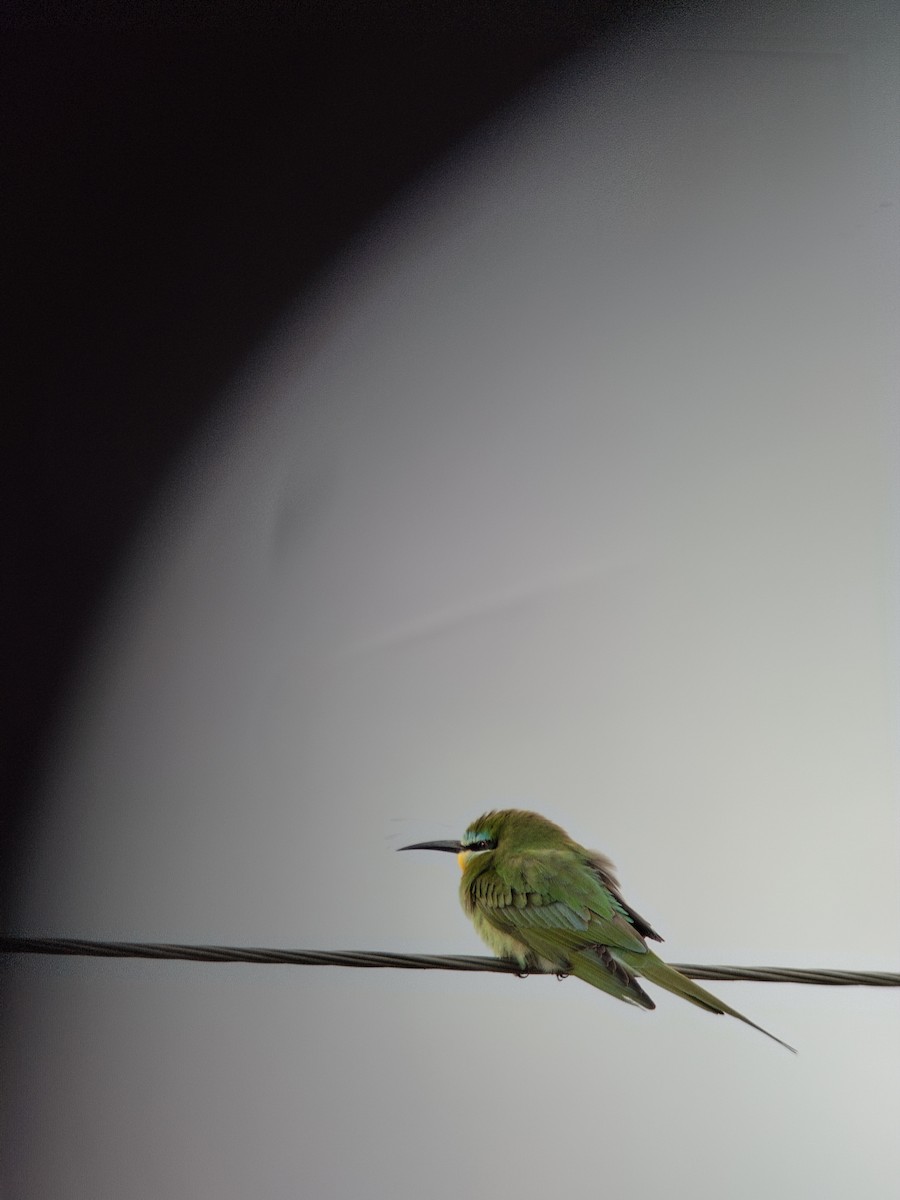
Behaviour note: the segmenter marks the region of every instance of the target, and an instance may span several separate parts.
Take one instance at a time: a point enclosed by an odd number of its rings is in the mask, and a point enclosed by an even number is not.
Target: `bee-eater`
[[[623,899],[612,862],[605,855],[584,848],[551,821],[534,812],[512,809],[489,812],[470,824],[460,841],[434,841],[405,846],[401,850],[429,849],[456,853],[462,873],[460,892],[461,905],[482,938],[497,956],[517,961],[524,970],[537,968],[573,975],[619,999],[652,1010],[656,1006],[637,981],[638,975],[713,1013],[731,1015],[796,1053],[794,1048],[772,1035],[668,964],[649,949],[645,939],[663,940],[653,927]]]

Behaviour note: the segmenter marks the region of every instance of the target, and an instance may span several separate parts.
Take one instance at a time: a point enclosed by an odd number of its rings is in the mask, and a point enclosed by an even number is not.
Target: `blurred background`
[[[224,6],[216,30],[183,13],[178,29],[8,16],[4,78],[11,207],[9,447],[6,470],[4,897],[7,930],[25,935],[478,954],[482,947],[458,908],[453,860],[392,853],[407,841],[456,836],[484,809],[512,804],[538,809],[617,861],[627,898],[665,935],[670,960],[896,970],[900,934],[897,508],[898,151],[900,28],[893,4],[493,5],[490,9],[333,6],[268,24]],[[888,992],[720,983],[713,991],[801,1050],[796,1061],[752,1031],[661,995],[653,1015],[626,1008],[572,980],[40,958],[4,962],[3,1196],[435,1196],[611,1186],[623,1195],[848,1196],[898,1177],[900,997]]]

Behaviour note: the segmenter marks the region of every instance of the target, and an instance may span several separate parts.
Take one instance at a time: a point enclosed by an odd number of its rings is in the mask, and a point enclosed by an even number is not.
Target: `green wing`
[[[753,1022],[649,951],[641,934],[661,940],[652,927],[620,898],[606,860],[581,860],[577,855],[557,850],[532,850],[525,856],[507,855],[498,867],[491,853],[480,855],[464,873],[461,889],[463,904],[483,938],[498,955],[517,958],[524,967],[547,964],[561,972],[568,972],[620,999],[650,1010],[656,1006],[636,981],[636,974],[713,1013],[728,1013],[793,1051],[792,1047]]]
[[[633,971],[616,959],[611,951],[629,951],[635,956],[647,953],[646,943],[634,927],[627,909],[603,883],[589,865],[567,852],[545,850],[505,857],[498,867],[487,854],[477,865],[471,879],[463,881],[463,901],[481,935],[495,948],[524,946],[526,962],[540,960],[574,975],[620,999],[651,1009],[655,1005],[636,981]]]

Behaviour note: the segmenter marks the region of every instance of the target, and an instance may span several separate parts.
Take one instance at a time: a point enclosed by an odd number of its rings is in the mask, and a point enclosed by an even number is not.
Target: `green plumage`
[[[515,960],[523,969],[540,968],[571,974],[617,998],[648,1010],[656,1006],[638,982],[638,976],[714,1013],[730,1015],[794,1050],[661,960],[646,944],[647,938],[662,942],[660,935],[622,898],[611,860],[574,842],[560,827],[537,814],[520,810],[500,810],[487,813],[471,824],[461,842],[424,843],[402,849],[429,848],[458,852],[463,871],[460,889],[461,904],[485,943],[500,957]]]

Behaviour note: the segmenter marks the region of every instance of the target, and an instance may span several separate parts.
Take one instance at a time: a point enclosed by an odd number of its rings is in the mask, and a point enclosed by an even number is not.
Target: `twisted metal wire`
[[[0,952],[15,954],[85,956],[295,965],[326,965],[347,967],[442,970],[515,974],[553,974],[542,970],[524,971],[514,962],[485,956],[429,955],[360,951],[322,951],[97,941],[74,939],[0,936]],[[685,975],[702,980],[774,982],[840,986],[900,987],[900,973],[775,967],[710,966],[693,964],[671,964]]]

